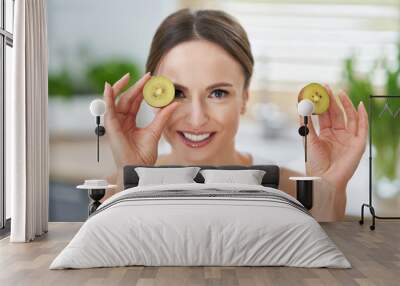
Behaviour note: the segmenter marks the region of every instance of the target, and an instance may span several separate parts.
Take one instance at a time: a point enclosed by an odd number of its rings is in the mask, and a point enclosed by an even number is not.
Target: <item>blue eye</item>
[[[217,98],[222,98],[226,96],[227,94],[227,92],[225,90],[217,89],[215,90],[210,94],[214,97]]]
[[[183,98],[184,96],[183,92],[181,90],[177,89],[175,89],[175,98]]]

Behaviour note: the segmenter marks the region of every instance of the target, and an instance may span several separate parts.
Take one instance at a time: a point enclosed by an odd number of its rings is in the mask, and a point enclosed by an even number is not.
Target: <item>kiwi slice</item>
[[[143,90],[143,95],[144,99],[150,106],[160,108],[158,107],[163,107],[168,105],[174,100],[175,96],[175,89],[173,83],[167,78],[163,76],[152,76],[146,83]]]
[[[308,99],[313,102],[314,106],[314,110],[313,114],[321,114],[325,112],[329,107],[330,100],[328,92],[326,88],[320,84],[318,83],[311,83],[302,88],[302,89],[299,94],[298,99],[299,102],[304,99]]]

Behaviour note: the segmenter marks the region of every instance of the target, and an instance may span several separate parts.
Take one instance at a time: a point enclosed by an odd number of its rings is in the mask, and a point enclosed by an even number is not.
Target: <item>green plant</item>
[[[86,75],[90,86],[92,90],[96,93],[102,93],[104,89],[104,85],[106,81],[113,84],[125,74],[129,72],[131,78],[128,86],[132,85],[135,82],[139,79],[140,75],[140,71],[138,67],[132,62],[128,60],[122,59],[107,59],[107,60],[94,64],[88,68]]]
[[[49,96],[60,96],[66,98],[71,98],[74,92],[74,82],[70,74],[67,69],[63,69],[61,72],[55,73],[49,73],[48,78],[48,90]]]
[[[371,101],[371,107],[374,111],[371,119],[374,128],[371,129],[372,141],[376,154],[374,156],[374,172],[377,178],[387,177],[392,180],[396,178],[400,140],[400,100],[396,99],[391,100],[379,99],[375,99]],[[372,82],[372,77],[379,65],[375,65],[367,74],[360,75],[355,72],[354,67],[356,60],[354,56],[345,60],[344,69],[344,78],[348,93],[354,105],[358,106],[359,102],[363,101],[370,117],[372,112],[369,109],[369,96],[374,94],[374,90]],[[398,48],[396,68],[391,68],[387,65],[385,60],[380,61],[384,70],[386,80],[384,90],[384,95],[393,96],[400,96],[400,44]],[[387,110],[391,110],[393,114],[388,112],[382,113],[386,105]]]
[[[83,76],[77,76],[73,77],[72,74],[66,66],[59,72],[49,72],[48,79],[49,96],[53,97],[57,96],[66,98],[70,98],[76,95],[95,94],[102,94],[105,81],[106,81],[112,84],[114,83],[125,74],[129,72],[131,77],[128,86],[130,86],[140,78],[140,70],[136,64],[129,60],[121,58],[112,58],[106,60],[88,65],[84,72]]]

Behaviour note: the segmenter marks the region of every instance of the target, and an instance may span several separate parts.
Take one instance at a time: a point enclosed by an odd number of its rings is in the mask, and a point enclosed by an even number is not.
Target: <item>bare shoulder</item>
[[[245,153],[247,152],[241,153],[239,151],[238,155],[239,153],[239,158],[241,166],[242,165],[249,166],[253,165],[253,159],[251,154],[249,153]]]
[[[156,166],[163,165],[169,165],[170,163],[170,158],[169,154],[161,154],[163,155],[159,155],[154,165]]]
[[[280,174],[283,178],[287,179],[291,176],[304,176],[304,174],[295,170],[280,166],[279,168],[280,170]]]
[[[304,176],[305,175],[297,171],[284,167],[280,167],[279,187],[279,189],[289,194],[290,195],[295,197],[295,193],[296,187],[295,182],[291,180],[288,178],[292,176],[296,177],[300,176]]]

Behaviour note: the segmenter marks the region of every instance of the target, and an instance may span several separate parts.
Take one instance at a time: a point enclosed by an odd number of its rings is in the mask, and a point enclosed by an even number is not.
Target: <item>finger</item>
[[[360,140],[366,144],[366,141],[368,133],[368,115],[366,111],[365,107],[362,101],[361,101],[358,107],[358,119],[359,117],[358,123],[357,138],[358,136]]]
[[[106,111],[105,116],[115,116],[115,102],[113,92],[113,90],[108,82],[105,82],[104,92],[103,94],[106,106]]]
[[[116,97],[129,82],[130,78],[130,73],[127,73],[122,77],[112,86],[113,90],[114,97],[115,95]]]
[[[136,126],[136,122],[137,114],[139,110],[143,98],[142,94],[140,94],[134,98],[129,111],[127,112],[132,116],[126,116],[126,119],[124,125],[124,126],[127,130],[131,125]]]
[[[347,117],[347,128],[352,134],[356,136],[357,132],[358,116],[357,112],[353,104],[346,93],[344,91],[340,91],[339,96],[343,105],[344,110]]]
[[[121,94],[121,97],[118,103],[117,107],[120,112],[127,113],[130,109],[131,105],[133,101],[138,95],[142,93],[143,88],[145,84],[150,78],[151,77],[150,72],[148,72],[139,80],[125,92]]]
[[[333,93],[328,84],[323,85],[325,86],[328,92],[328,94],[330,98],[330,102],[328,110],[328,112],[330,119],[331,124],[331,128],[336,129],[345,129],[345,125],[344,116],[342,111],[339,106]]]
[[[178,102],[174,102],[169,105],[163,108],[158,112],[153,120],[148,127],[156,136],[158,138],[160,138],[163,130],[165,127],[170,117],[179,105],[179,103]]]
[[[113,90],[110,84],[106,82],[105,84],[104,97],[106,105],[106,111],[104,115],[104,122],[109,134],[114,134],[114,132],[118,132],[120,130],[120,126],[118,120],[115,109],[115,102],[113,94]]]
[[[328,112],[321,113],[323,114],[318,115],[319,124],[320,128],[320,131],[327,128],[331,128],[331,122],[330,117]]]
[[[311,116],[308,116],[308,122],[307,126],[309,130],[309,132],[307,136],[311,139],[309,140],[314,140],[318,138],[318,136],[315,130],[314,125],[312,121]],[[304,124],[304,116],[299,116],[299,122],[302,127]]]
[[[138,112],[141,104],[143,100],[143,96],[144,95],[140,94],[138,96],[137,95],[131,105],[129,112],[129,114],[131,114],[136,117],[136,115]]]

